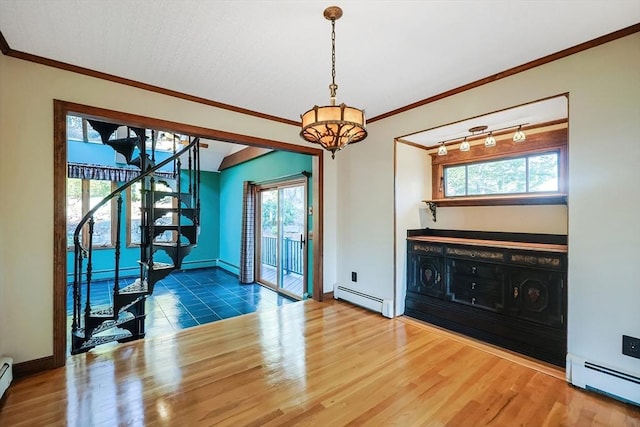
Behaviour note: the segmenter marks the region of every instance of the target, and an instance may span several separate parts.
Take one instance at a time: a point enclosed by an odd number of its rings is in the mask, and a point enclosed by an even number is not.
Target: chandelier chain
[[[335,67],[335,20],[332,20],[332,31],[331,35],[332,45],[332,83],[335,87],[335,74],[336,76]]]

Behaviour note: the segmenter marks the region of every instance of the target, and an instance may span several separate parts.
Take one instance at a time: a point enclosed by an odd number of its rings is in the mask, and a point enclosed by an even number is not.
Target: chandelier
[[[363,110],[354,107],[350,107],[343,103],[336,105],[336,93],[338,86],[335,82],[335,21],[343,15],[342,9],[336,6],[330,6],[324,10],[324,17],[331,21],[332,29],[331,33],[332,49],[332,82],[329,86],[330,92],[330,106],[316,106],[301,115],[301,128],[300,137],[309,142],[319,144],[326,150],[331,152],[333,158],[335,158],[335,152],[350,144],[364,140],[367,136],[365,115]]]

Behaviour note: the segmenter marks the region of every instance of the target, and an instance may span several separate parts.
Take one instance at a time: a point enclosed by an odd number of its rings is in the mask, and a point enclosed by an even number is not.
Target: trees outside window
[[[75,230],[81,220],[95,205],[112,192],[116,184],[110,181],[82,179],[78,178],[67,178],[67,247],[74,247],[73,237]],[[94,247],[113,247],[114,238],[113,233],[115,229],[114,200],[98,209],[94,215],[94,226],[92,240]],[[84,246],[88,245],[89,233],[88,222],[83,228],[80,238]]]

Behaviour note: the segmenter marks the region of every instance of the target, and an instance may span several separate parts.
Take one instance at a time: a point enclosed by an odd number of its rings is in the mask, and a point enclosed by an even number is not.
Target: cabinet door
[[[512,267],[510,275],[510,308],[509,313],[513,316],[553,327],[564,327],[565,303],[565,291],[564,287],[565,279],[564,273],[532,269]]]
[[[409,291],[441,298],[444,292],[443,286],[442,262],[440,257],[427,256],[413,253],[409,255],[409,264],[408,266],[409,274],[407,286]]]

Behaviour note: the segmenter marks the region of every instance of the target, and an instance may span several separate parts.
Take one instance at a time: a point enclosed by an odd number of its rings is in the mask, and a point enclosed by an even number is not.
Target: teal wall
[[[218,265],[235,274],[238,273],[240,250],[243,181],[261,182],[312,170],[312,156],[286,152],[273,152],[227,169],[221,172],[201,172],[201,223],[197,246],[183,262],[183,269],[207,267]],[[114,151],[109,147],[99,144],[92,144],[69,140],[68,153],[68,160],[72,162],[109,165],[114,167]],[[139,266],[137,262],[140,256],[138,247],[126,247],[126,214],[127,210],[126,197],[123,197],[120,270],[121,277],[134,276],[139,275]],[[95,280],[113,277],[115,249],[95,249],[93,253],[93,276]],[[307,245],[308,257],[308,288],[311,293],[312,241]],[[73,281],[73,249],[67,254],[67,266],[68,280]],[[169,258],[162,251],[158,251],[156,261],[169,262]],[[182,173],[183,192],[189,187],[184,169]],[[312,202],[312,189],[309,182],[308,189],[308,202],[310,207]],[[308,230],[312,230],[312,217],[307,216]]]
[[[249,161],[224,170],[220,174],[220,247],[219,266],[237,274],[240,262],[240,253],[243,185],[244,181],[262,182],[295,174],[299,174],[303,171],[312,172],[312,156],[303,154],[280,151],[276,151]],[[308,255],[308,266],[312,266],[312,250],[311,245],[307,245]],[[309,206],[311,206],[312,190],[309,182],[308,188]],[[308,215],[308,229],[312,227],[312,217]],[[308,281],[310,285],[312,276],[308,274]]]
[[[188,269],[215,266],[219,255],[219,241],[218,234],[220,227],[219,188],[220,176],[218,172],[203,172],[201,174],[201,185],[200,189],[201,201],[200,230],[197,246],[183,262],[182,269]],[[104,145],[69,141],[68,150],[68,161],[73,162],[115,166],[115,156],[112,148]],[[123,195],[121,222],[121,244],[120,273],[121,277],[136,276],[140,273],[138,261],[140,257],[139,246],[126,247],[126,217],[128,209],[125,195]],[[115,249],[107,248],[93,250],[93,279],[97,280],[102,279],[112,278],[115,265]],[[67,276],[69,282],[73,281],[74,253],[73,249],[67,252]],[[162,262],[171,262],[163,251],[157,251],[155,260]],[[182,187],[185,192],[188,187],[188,179],[183,169],[182,174]],[[183,221],[189,222],[183,216]],[[86,268],[86,259],[83,264]]]

